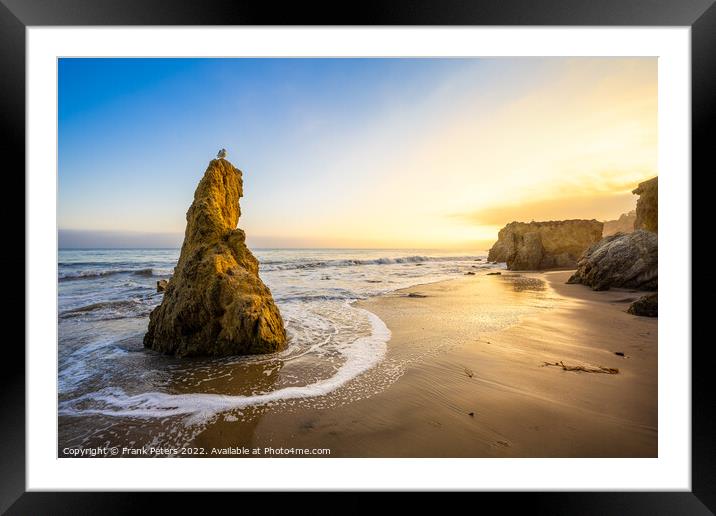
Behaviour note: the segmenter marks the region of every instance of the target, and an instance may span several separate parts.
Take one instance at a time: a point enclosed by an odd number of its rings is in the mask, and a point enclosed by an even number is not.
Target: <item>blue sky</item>
[[[634,124],[634,106],[646,91],[655,93],[656,66],[654,60],[479,59],[60,59],[59,64],[58,118],[59,162],[58,227],[65,230],[116,234],[118,245],[131,241],[131,234],[171,235],[161,243],[180,239],[194,188],[219,148],[227,147],[230,161],[244,172],[245,194],[240,222],[253,246],[468,247],[494,233],[497,223],[468,222],[470,214],[491,199],[519,203],[525,194],[541,188],[541,198],[550,198],[543,184],[534,182],[534,173],[516,176],[509,190],[494,181],[495,163],[512,160],[492,152],[502,146],[486,142],[516,138],[509,126],[511,109],[522,101],[535,108],[525,119],[537,119],[540,108],[572,92],[584,101],[565,102],[565,117],[556,112],[555,120],[583,115],[585,102],[597,113],[603,108],[596,99],[608,98],[613,109],[615,93],[633,85],[635,94],[615,103],[625,108],[603,127],[590,126],[589,131],[609,131]],[[628,178],[652,174],[650,142],[637,158],[623,160]],[[643,122],[634,138],[644,140],[651,122],[651,104],[638,113]],[[614,162],[604,162],[601,170],[611,170],[601,183],[614,183]],[[544,169],[565,157],[542,156]],[[511,155],[529,142],[510,141]],[[592,184],[601,180],[596,169],[589,171]],[[576,147],[570,140],[560,147]],[[494,184],[490,196],[483,190]],[[560,134],[573,132],[566,126]]]

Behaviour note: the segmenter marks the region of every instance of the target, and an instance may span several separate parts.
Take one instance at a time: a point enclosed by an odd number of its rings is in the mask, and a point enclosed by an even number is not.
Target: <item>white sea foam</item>
[[[408,256],[370,258],[372,259],[351,258],[320,260],[290,260],[286,261],[280,260],[271,260],[263,261],[261,265],[263,270],[283,270],[306,269],[338,267],[348,267],[374,265],[384,265],[407,264],[425,263],[434,262],[451,262],[476,260],[481,257],[471,255],[461,256],[440,256],[418,255],[412,255]]]
[[[265,393],[248,396],[236,396],[204,393],[174,394],[159,392],[147,392],[134,395],[127,395],[122,388],[107,388],[96,392],[88,393],[72,400],[61,403],[59,413],[66,416],[97,415],[139,418],[163,418],[171,416],[189,416],[189,423],[199,423],[208,419],[221,412],[294,399],[310,398],[327,395],[343,386],[380,362],[386,354],[387,345],[391,332],[380,318],[368,311],[354,307],[350,307],[368,318],[371,326],[371,334],[357,339],[351,344],[341,350],[345,360],[333,376],[304,386],[288,387]],[[80,409],[78,405],[90,405]]]
[[[120,268],[100,269],[96,267],[82,269],[72,269],[59,272],[58,277],[60,281],[92,279],[123,274],[128,274],[147,277],[158,276],[158,277],[169,276],[173,273],[173,267],[159,267],[155,268],[151,267],[141,268]]]
[[[113,339],[103,338],[89,344],[85,345],[69,354],[69,356],[62,358],[58,376],[58,388],[60,393],[70,392],[83,382],[90,378],[96,374],[96,370],[88,366],[88,362],[107,355],[97,353],[107,348],[112,348],[112,351],[116,351],[113,346]]]

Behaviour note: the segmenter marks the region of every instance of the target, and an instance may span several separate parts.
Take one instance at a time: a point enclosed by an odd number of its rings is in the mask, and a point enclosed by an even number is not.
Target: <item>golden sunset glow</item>
[[[280,66],[281,75],[265,93],[248,84],[248,94],[240,92],[246,73],[225,86],[221,119],[227,122],[204,140],[188,139],[194,145],[205,145],[206,152],[175,145],[172,139],[171,163],[150,151],[152,135],[131,145],[148,147],[145,160],[111,160],[116,169],[101,176],[91,173],[93,161],[64,167],[81,175],[82,181],[59,189],[76,197],[61,198],[60,227],[70,229],[163,232],[176,234],[180,243],[189,197],[220,140],[229,151],[228,159],[244,172],[245,194],[240,222],[254,247],[354,247],[489,248],[500,228],[511,221],[579,218],[614,219],[636,205],[631,190],[641,181],[657,175],[657,61],[653,58],[499,58],[454,60],[358,60],[350,63],[294,60]],[[324,75],[301,75],[311,67]],[[131,134],[139,130],[133,122],[126,130]],[[190,126],[186,132],[195,136],[197,127]],[[108,186],[111,177],[123,177]]]
[[[482,91],[468,92],[460,101],[461,111],[454,113],[436,113],[417,127],[406,128],[401,121],[375,120],[376,138],[368,141],[366,150],[344,158],[337,175],[356,187],[339,199],[324,198],[322,206],[310,211],[312,215],[325,214],[317,220],[300,216],[285,220],[295,238],[311,238],[314,245],[356,246],[439,247],[489,246],[496,238],[498,229],[513,220],[544,220],[578,218],[614,219],[636,205],[631,190],[641,181],[657,174],[657,114],[656,61],[651,59],[607,60],[560,60],[550,65],[549,78],[496,106]],[[355,180],[371,169],[371,177],[378,180],[370,187]],[[393,138],[393,148],[374,153],[371,145],[380,150],[386,134]],[[279,236],[256,220],[258,234]],[[438,104],[454,93],[448,89],[431,100]]]

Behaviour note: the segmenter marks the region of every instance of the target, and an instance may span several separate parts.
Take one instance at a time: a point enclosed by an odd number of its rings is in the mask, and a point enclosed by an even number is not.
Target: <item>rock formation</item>
[[[640,196],[637,201],[636,210],[636,219],[634,225],[634,229],[642,229],[654,232],[658,232],[658,178],[655,177],[651,179],[643,182],[638,185],[638,187],[631,192]]]
[[[619,233],[630,233],[634,231],[634,225],[636,218],[636,210],[631,211],[620,215],[617,220],[604,221],[604,226],[602,236],[604,237]]]
[[[634,231],[628,234],[621,232],[609,235],[605,224],[605,238],[589,248],[579,260],[577,271],[569,278],[568,283],[581,283],[589,286],[595,290],[604,290],[614,287],[620,287],[656,291],[658,286],[658,181],[656,177],[641,183],[631,192],[639,196],[636,207],[633,227]],[[653,317],[658,317],[658,295],[654,293],[642,297],[631,304],[627,311],[632,314]]]
[[[163,279],[157,281],[157,292],[162,292],[166,291],[167,287],[168,287],[169,281],[165,279]]]
[[[567,220],[565,221],[533,222],[511,222],[499,231],[498,240],[489,251],[488,261],[506,262],[509,270],[538,270],[552,268],[564,268],[575,267],[579,256],[591,245],[600,239],[603,231],[603,223],[593,220]]]
[[[634,315],[650,317],[658,317],[658,293],[653,293],[642,297],[632,303],[626,311]]]
[[[245,233],[236,227],[240,216],[239,198],[243,195],[242,172],[223,158],[211,161],[194,194],[194,201],[186,213],[187,224],[180,257],[173,276],[166,289],[162,302],[150,315],[149,327],[144,339],[144,346],[160,352],[184,356],[210,355],[215,356],[268,353],[283,349],[286,345],[286,335],[282,319],[269,290],[259,278],[257,260],[245,245]]]
[[[629,234],[616,234],[604,238],[586,250],[579,260],[576,271],[569,279],[567,283],[581,283],[589,286],[595,290],[606,290],[612,287],[619,287],[643,290],[656,290],[658,285],[658,238],[656,233],[643,230],[637,230]]]

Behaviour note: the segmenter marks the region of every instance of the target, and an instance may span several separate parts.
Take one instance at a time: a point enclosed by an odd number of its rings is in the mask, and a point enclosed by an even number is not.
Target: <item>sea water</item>
[[[352,305],[353,301],[411,286],[456,277],[483,269],[503,268],[504,264],[488,264],[484,252],[417,250],[354,250],[256,249],[261,278],[271,290],[285,323],[289,341],[286,350],[270,355],[242,357],[180,359],[145,350],[142,343],[150,311],[161,302],[163,294],[156,291],[156,281],[169,278],[178,259],[179,249],[148,249],[98,250],[60,250],[58,257],[58,401],[61,428],[60,440],[76,444],[96,441],[96,436],[117,439],[111,429],[120,420],[161,422],[161,432],[155,436],[158,443],[187,437],[186,429],[199,426],[221,414],[240,414],[247,408],[304,402],[323,407],[340,392],[342,403],[368,396],[389,385],[400,373],[399,368],[383,368],[380,375],[362,383],[360,378],[380,364],[385,357],[390,331],[376,315]],[[126,430],[126,439],[132,439],[132,430]]]

